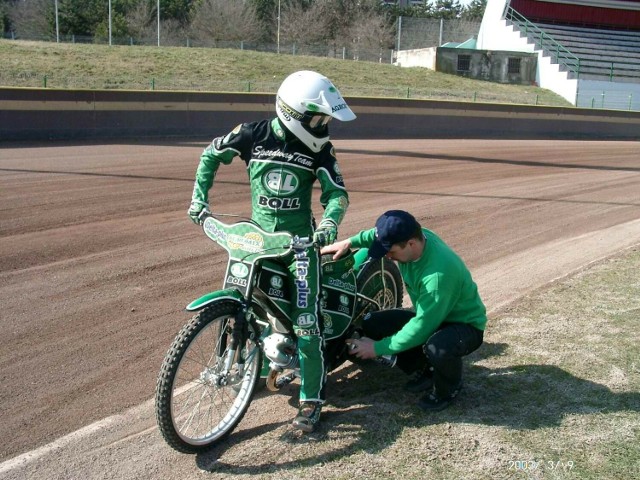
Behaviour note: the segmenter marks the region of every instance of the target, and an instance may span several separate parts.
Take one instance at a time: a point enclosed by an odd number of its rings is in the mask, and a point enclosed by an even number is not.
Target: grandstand
[[[640,110],[640,0],[489,0],[478,35],[477,48],[484,50],[501,50],[538,53],[538,70],[535,81],[542,87],[554,91],[575,105],[583,107]]]

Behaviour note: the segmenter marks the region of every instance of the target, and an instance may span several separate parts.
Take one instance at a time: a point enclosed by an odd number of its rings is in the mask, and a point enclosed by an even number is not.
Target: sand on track
[[[160,144],[146,143],[5,145],[0,150],[0,331],[0,402],[2,409],[0,461],[28,458],[18,456],[92,424],[102,430],[100,452],[109,446],[111,462],[134,462],[141,457],[126,452],[127,439],[162,442],[153,425],[151,402],[161,360],[174,335],[189,316],[182,310],[189,301],[217,287],[227,258],[186,216],[199,154],[207,142],[175,142]],[[389,207],[409,210],[427,227],[439,233],[467,262],[491,313],[532,290],[640,242],[640,142],[424,140],[336,141],[339,163],[350,193],[351,206],[339,233],[341,238],[373,225],[376,217]],[[249,215],[249,191],[244,165],[238,160],[219,170],[212,197],[213,210]],[[245,421],[239,431],[286,421],[295,410],[277,394],[257,400],[264,416]],[[78,449],[57,447],[41,452],[73,478],[85,462],[70,459],[63,468],[64,455],[78,455]],[[162,478],[168,451],[145,445],[145,465]],[[131,411],[139,420],[98,422]],[[16,463],[5,463],[4,474],[18,474]]]

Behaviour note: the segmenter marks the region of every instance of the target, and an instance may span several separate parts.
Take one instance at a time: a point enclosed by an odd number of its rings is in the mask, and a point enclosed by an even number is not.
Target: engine
[[[275,367],[292,369],[297,367],[299,362],[295,341],[290,336],[279,333],[273,333],[264,339],[264,353],[271,362],[271,368]]]

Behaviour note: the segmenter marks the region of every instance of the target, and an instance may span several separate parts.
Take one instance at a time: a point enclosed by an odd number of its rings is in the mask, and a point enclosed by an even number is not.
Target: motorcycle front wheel
[[[156,420],[161,433],[167,443],[176,450],[183,453],[195,453],[205,450],[231,433],[244,416],[252,399],[259,376],[262,363],[262,352],[255,342],[259,335],[248,323],[248,339],[232,355],[228,347],[231,340],[231,334],[238,305],[232,302],[221,302],[209,306],[197,314],[181,329],[165,356],[157,382],[155,401]]]

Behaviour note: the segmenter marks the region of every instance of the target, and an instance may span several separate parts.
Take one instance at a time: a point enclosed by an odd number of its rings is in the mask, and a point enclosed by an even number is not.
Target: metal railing
[[[582,108],[635,111],[640,111],[640,92],[626,91],[587,90],[589,91],[578,92],[576,96],[576,106]]]
[[[635,83],[640,83],[640,65],[629,62],[609,62],[603,61],[596,64],[588,65],[585,60],[582,65],[581,78],[588,78],[590,75],[598,79],[605,78],[612,83],[614,80],[623,81],[629,81]]]
[[[557,41],[554,38],[511,7],[506,8],[505,18],[515,24],[528,39],[532,31],[532,39],[537,47],[539,46],[543,51],[547,51],[551,55],[555,55],[555,62],[564,67],[578,78],[580,74],[580,59]]]

